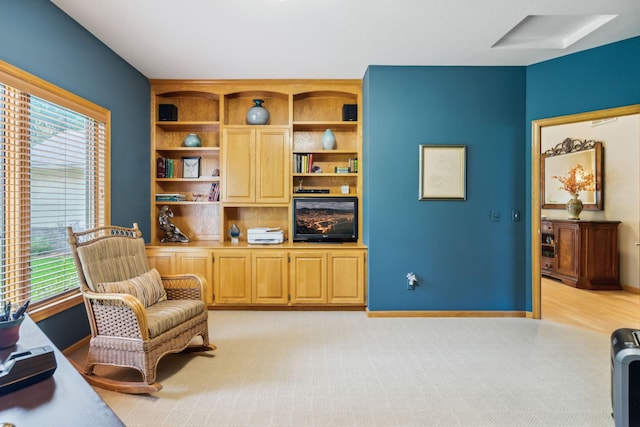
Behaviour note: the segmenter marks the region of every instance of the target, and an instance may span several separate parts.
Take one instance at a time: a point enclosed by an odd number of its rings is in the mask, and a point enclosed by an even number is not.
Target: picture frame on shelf
[[[419,200],[466,200],[466,145],[428,145],[424,144],[419,146]]]
[[[200,178],[201,162],[201,157],[182,157],[183,174],[183,178]]]

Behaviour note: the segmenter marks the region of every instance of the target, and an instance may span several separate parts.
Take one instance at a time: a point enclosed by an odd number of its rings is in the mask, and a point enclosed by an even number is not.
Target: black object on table
[[[48,346],[53,352],[57,365],[55,372],[47,378],[0,396],[0,424],[9,423],[19,427],[33,426],[62,425],[74,426],[87,425],[98,427],[125,426],[122,422],[85,380],[27,314],[20,330],[20,339],[16,345],[0,351],[0,360],[5,361],[13,353],[21,353]]]

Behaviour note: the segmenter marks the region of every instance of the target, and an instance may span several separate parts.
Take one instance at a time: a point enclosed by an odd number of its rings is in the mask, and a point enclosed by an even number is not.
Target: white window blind
[[[0,297],[3,302],[10,301],[16,307],[29,300],[36,306],[71,292],[78,292],[79,285],[74,263],[66,239],[66,226],[72,226],[76,231],[107,224],[108,167],[107,169],[109,117],[99,106],[93,115],[91,104],[44,82],[34,85],[33,81],[21,80],[0,71],[0,218],[3,227],[0,239],[0,256],[2,263],[0,274]]]

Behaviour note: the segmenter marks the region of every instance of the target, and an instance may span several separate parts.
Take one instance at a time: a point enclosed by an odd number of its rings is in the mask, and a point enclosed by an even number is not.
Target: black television
[[[293,241],[318,242],[355,242],[358,238],[358,199],[354,197],[293,197]]]

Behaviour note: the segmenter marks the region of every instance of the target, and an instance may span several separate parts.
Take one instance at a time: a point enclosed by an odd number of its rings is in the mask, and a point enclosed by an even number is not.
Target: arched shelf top
[[[287,100],[289,95],[285,93],[275,91],[261,90],[250,90],[246,91],[239,91],[231,93],[226,94],[225,97],[229,99],[247,98],[268,99],[272,99]]]
[[[330,90],[323,91],[310,91],[298,93],[293,95],[294,101],[299,101],[304,100],[308,98],[340,98],[351,99],[354,103],[357,101],[358,95],[357,93],[344,91]]]
[[[197,98],[213,100],[219,100],[220,96],[215,93],[203,91],[185,90],[180,90],[178,91],[173,91],[161,93],[157,93],[156,96],[167,98]]]

